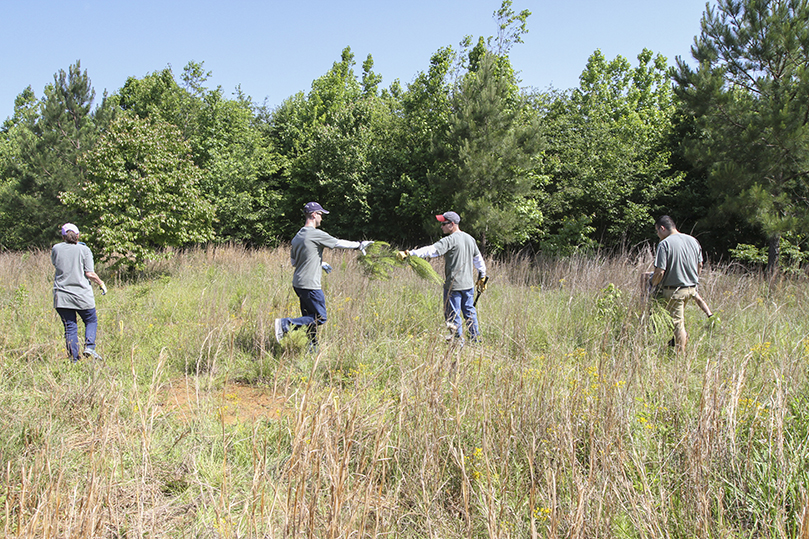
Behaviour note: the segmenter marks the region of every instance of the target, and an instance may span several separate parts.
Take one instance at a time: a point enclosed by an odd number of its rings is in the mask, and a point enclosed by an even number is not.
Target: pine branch
[[[396,268],[408,266],[421,278],[440,284],[442,279],[427,261],[415,256],[411,256],[402,261],[397,258],[397,250],[392,248],[387,242],[378,241],[367,247],[365,255],[359,255],[357,259],[365,274],[373,279],[387,280],[391,278],[391,271]]]

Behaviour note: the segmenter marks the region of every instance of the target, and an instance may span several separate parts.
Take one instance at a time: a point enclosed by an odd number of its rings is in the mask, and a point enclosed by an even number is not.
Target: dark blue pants
[[[454,324],[457,327],[455,335],[457,338],[462,339],[462,334],[461,313],[463,315],[469,336],[472,341],[477,341],[479,334],[479,329],[476,311],[474,304],[474,289],[451,291],[444,289],[445,313],[446,320]]]
[[[327,315],[325,301],[325,296],[322,289],[312,290],[293,287],[300,300],[301,317],[295,318],[286,318],[282,319],[282,327],[285,332],[289,330],[290,326],[299,327],[306,326],[310,344],[313,348],[317,346],[317,326],[325,324],[327,320]]]
[[[81,310],[61,308],[56,309],[62,320],[65,330],[65,337],[66,347],[74,362],[79,361],[79,348],[78,333],[77,314],[82,320],[85,326],[85,341],[84,345],[85,349],[94,349],[97,330],[97,316],[95,308],[91,309]]]

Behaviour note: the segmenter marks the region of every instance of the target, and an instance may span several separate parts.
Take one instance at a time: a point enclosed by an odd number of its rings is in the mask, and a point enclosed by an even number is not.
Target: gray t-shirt
[[[474,269],[473,258],[481,254],[474,238],[467,233],[459,230],[444,237],[433,245],[437,250],[439,256],[445,255],[445,282],[444,287],[451,291],[472,289],[474,285]]]
[[[54,285],[54,307],[82,310],[95,308],[94,294],[90,283],[84,272],[94,272],[94,266],[93,255],[89,248],[83,244],[72,244],[64,242],[53,246],[51,256],[52,262],[55,268]]]
[[[321,289],[322,253],[324,248],[335,248],[339,240],[314,227],[302,227],[291,242],[291,251],[290,256],[295,269],[293,277],[293,286],[300,289],[315,290]]]
[[[664,286],[685,287],[697,286],[699,281],[698,274],[700,265],[703,261],[703,256],[700,244],[695,238],[687,234],[679,233],[670,235],[659,243],[656,253],[655,267],[666,271],[660,285]]]

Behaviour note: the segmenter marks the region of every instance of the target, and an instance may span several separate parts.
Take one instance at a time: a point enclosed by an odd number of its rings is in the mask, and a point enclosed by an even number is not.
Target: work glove
[[[361,241],[359,246],[358,248],[362,253],[364,257],[366,254],[366,249],[374,243],[374,241]]]
[[[100,285],[100,290],[102,295],[106,295],[107,291],[107,288],[104,282],[102,281]]]
[[[481,275],[478,279],[475,284],[476,292],[481,293],[487,289],[488,277],[484,276],[486,275]]]
[[[408,251],[397,251],[396,256],[399,261],[403,261],[410,256]]]
[[[328,275],[332,270],[332,266],[331,266],[327,263],[322,263],[322,268]]]

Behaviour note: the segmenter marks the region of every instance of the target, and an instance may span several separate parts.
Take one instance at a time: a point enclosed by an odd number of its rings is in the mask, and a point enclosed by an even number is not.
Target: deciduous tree
[[[553,234],[565,232],[559,239],[566,242],[573,221],[592,228],[596,240],[608,245],[645,238],[657,212],[660,197],[674,188],[681,179],[680,173],[670,173],[669,160],[670,154],[669,143],[674,107],[665,58],[645,49],[638,57],[638,65],[634,67],[621,55],[608,62],[599,50],[593,53],[580,77],[580,86],[568,93],[556,94],[552,98],[539,101],[545,115],[543,125],[549,146],[542,159],[542,173],[550,179],[549,196],[542,207],[550,221],[551,233],[547,241],[553,243]]]
[[[181,137],[177,128],[158,118],[142,119],[130,114],[122,114],[112,123],[95,148],[85,154],[82,161],[87,170],[87,178],[79,192],[66,192],[61,195],[66,204],[81,211],[86,240],[104,260],[110,260],[113,267],[143,268],[147,261],[160,256],[163,248],[207,241],[213,237],[214,208],[201,194],[199,184],[203,172],[191,161],[189,144]]]

